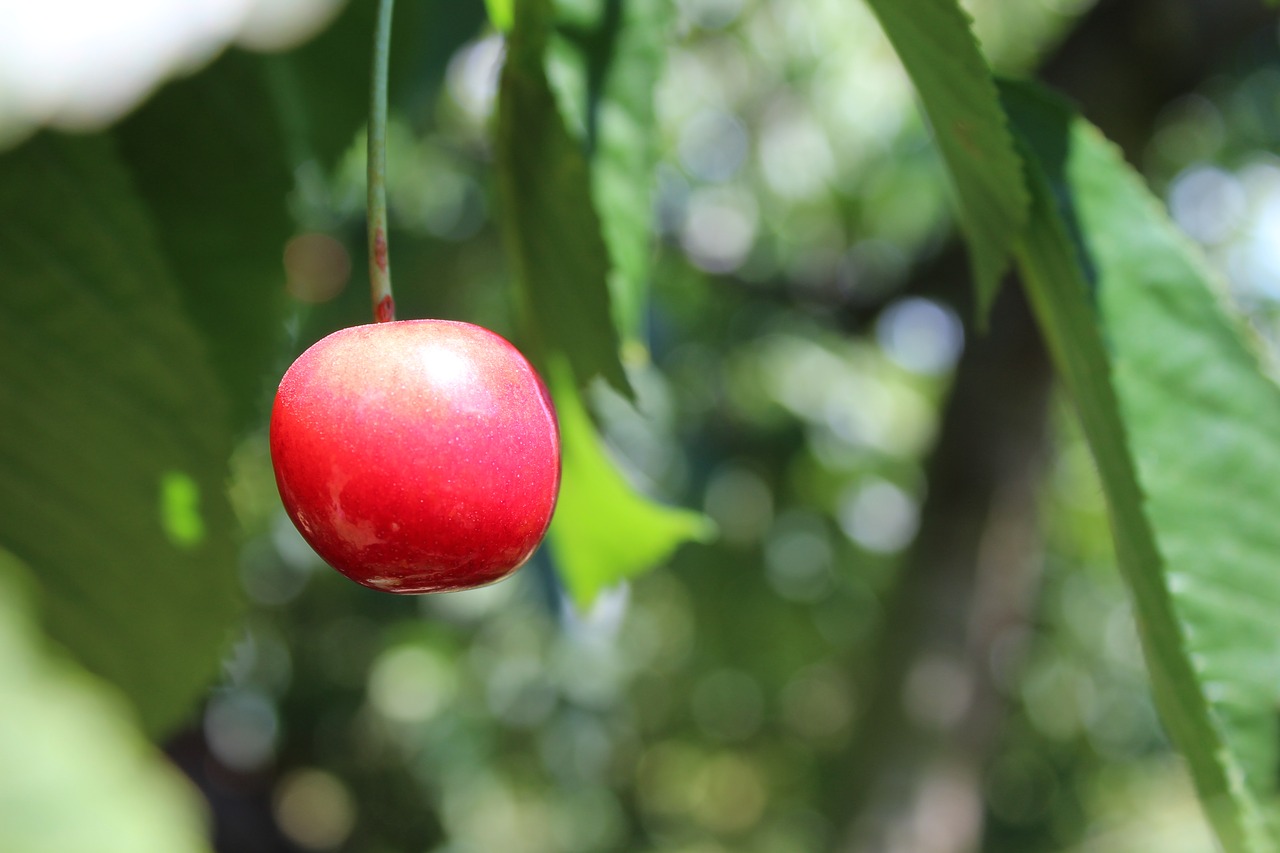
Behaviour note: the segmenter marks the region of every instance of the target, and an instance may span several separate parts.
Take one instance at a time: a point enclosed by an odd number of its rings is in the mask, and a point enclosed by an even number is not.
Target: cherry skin
[[[477,325],[443,320],[406,320],[345,328],[313,344],[285,373],[276,396],[270,424],[270,447],[278,488],[288,515],[314,550],[334,568],[363,585],[390,592],[417,593],[473,588],[504,578],[526,561],[544,536],[554,509],[560,481],[560,448],[556,417],[546,388],[526,359],[504,338]]]

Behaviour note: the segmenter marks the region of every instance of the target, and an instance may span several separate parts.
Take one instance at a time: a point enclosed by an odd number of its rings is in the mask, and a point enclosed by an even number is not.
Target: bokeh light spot
[[[728,188],[701,188],[691,194],[681,236],[681,243],[691,262],[703,270],[713,273],[729,273],[741,266],[753,246],[759,222],[758,211],[754,201],[748,194]]]
[[[768,790],[764,773],[757,763],[741,755],[726,752],[712,758],[701,766],[695,782],[694,817],[713,831],[728,833],[740,832],[750,829],[760,820],[768,800]]]
[[[730,465],[719,470],[713,475],[707,486],[704,501],[706,512],[717,524],[723,538],[731,543],[746,544],[760,539],[771,523],[773,514],[773,496],[768,486],[760,476],[748,468]]]
[[[296,236],[289,240],[284,248],[283,260],[286,273],[286,289],[291,296],[306,303],[323,303],[336,297],[345,287],[349,280],[351,271],[351,259],[346,247],[332,236],[317,232],[307,232]]]
[[[902,550],[914,537],[918,524],[918,510],[915,500],[898,486],[890,482],[873,477],[859,483],[846,492],[841,499],[838,512],[840,526],[851,540],[868,550],[879,553],[892,553]]]
[[[319,769],[304,768],[290,772],[277,785],[273,810],[277,824],[289,839],[308,850],[325,851],[339,848],[350,834],[356,820],[356,807],[352,796],[346,785],[335,775]]]
[[[815,602],[826,598],[834,587],[833,563],[835,557],[822,520],[805,512],[782,517],[771,532],[765,544],[764,555],[766,574],[771,586],[781,597],[797,602]]]
[[[492,112],[497,92],[499,71],[504,54],[504,40],[499,36],[490,36],[464,46],[454,56],[448,65],[446,79],[448,92],[469,120],[478,125],[483,124]]]
[[[963,351],[964,335],[962,324],[954,311],[934,301],[917,297],[909,297],[895,302],[882,312],[876,324],[876,340],[890,359],[909,370],[926,375],[940,375],[952,369]]]
[[[678,147],[681,163],[691,176],[700,180],[715,183],[727,181],[737,173],[746,159],[748,144],[746,128],[736,116],[720,110],[704,109],[693,115],[682,128]]]
[[[399,645],[383,651],[374,662],[369,674],[368,685],[368,696],[371,706],[387,719],[401,723],[423,723],[433,718],[451,702],[456,692],[456,681],[453,668],[441,654],[429,648],[416,645]]]
[[[906,713],[919,726],[938,731],[951,729],[961,722],[971,703],[974,691],[973,680],[961,662],[946,657],[926,656],[913,664],[908,672],[903,693],[903,703]]]
[[[260,769],[274,758],[279,728],[279,720],[274,702],[256,691],[236,689],[219,694],[211,700],[205,712],[203,729],[210,751],[226,767],[243,773]]]
[[[1232,236],[1242,224],[1246,211],[1246,194],[1238,179],[1226,170],[1214,166],[1198,165],[1186,169],[1175,178],[1168,192],[1168,201],[1171,214],[1180,227],[1196,240],[1204,244],[1211,245],[1223,242]]]
[[[853,687],[840,670],[825,664],[818,664],[802,670],[784,688],[781,695],[783,720],[791,730],[804,739],[818,742],[837,741],[847,733],[854,716],[855,706]]]

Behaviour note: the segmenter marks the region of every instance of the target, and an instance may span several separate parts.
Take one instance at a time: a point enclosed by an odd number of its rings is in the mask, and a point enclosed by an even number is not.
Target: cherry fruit
[[[560,477],[560,449],[556,417],[545,387],[527,360],[503,337],[475,325],[443,320],[406,320],[345,328],[313,344],[285,373],[276,396],[270,424],[270,449],[278,487],[288,514],[313,549],[337,570],[365,586],[397,593],[417,593],[474,588],[506,577],[529,558],[546,532],[556,503]]]

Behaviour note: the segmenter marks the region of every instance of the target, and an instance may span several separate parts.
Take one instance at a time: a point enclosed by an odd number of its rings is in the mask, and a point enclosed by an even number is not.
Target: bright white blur
[[[233,42],[257,50],[283,49],[309,37],[327,22],[341,5],[339,0],[39,0],[0,0],[0,148],[12,144],[39,126],[48,125],[69,129],[90,129],[103,126],[129,110],[168,77],[196,70]]]

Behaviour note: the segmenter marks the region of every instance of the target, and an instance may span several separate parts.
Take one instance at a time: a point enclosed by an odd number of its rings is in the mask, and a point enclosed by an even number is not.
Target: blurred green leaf
[[[41,590],[49,628],[88,668],[118,685],[136,705],[148,732],[159,732],[180,721],[214,675],[239,604],[231,516],[225,494],[225,467],[231,443],[225,400],[198,332],[185,317],[173,279],[161,258],[154,229],[108,137],[63,138],[45,134],[0,159],[0,359],[0,542],[32,568]]]
[[[585,610],[601,590],[651,569],[664,562],[679,545],[690,540],[708,541],[713,535],[712,521],[696,512],[662,506],[635,492],[609,457],[582,402],[568,367],[561,361],[554,364],[549,377],[560,426],[562,449],[562,486],[549,537],[560,576],[576,604]]]
[[[582,146],[568,133],[547,79],[543,61],[547,37],[547,10],[544,2],[523,3],[509,42],[500,82],[495,160],[502,194],[502,223],[514,271],[542,348],[565,353],[581,386],[599,374],[628,396],[632,392],[619,358],[619,340],[611,312],[608,282],[611,264],[594,204],[587,165]]]
[[[1017,261],[1056,364],[1077,405],[1106,492],[1121,570],[1132,594],[1158,707],[1173,741],[1186,757],[1216,832],[1226,850],[1271,851],[1259,803],[1274,800],[1280,665],[1280,577],[1274,571],[1280,533],[1273,520],[1280,503],[1280,392],[1265,376],[1217,299],[1197,253],[1172,224],[1117,150],[1055,99],[1028,87],[1010,86],[1004,96],[1029,154],[1033,193],[1032,223],[1017,250]]]
[[[114,131],[141,194],[153,212],[161,249],[179,284],[188,313],[208,341],[214,364],[232,400],[234,423],[245,426],[268,410],[274,383],[271,369],[283,339],[286,298],[282,252],[293,226],[284,205],[292,180],[260,60],[234,51],[197,76],[167,86]]]
[[[650,262],[653,250],[653,174],[657,153],[654,125],[654,94],[665,60],[672,10],[668,1],[640,2],[633,0],[559,0],[560,33],[550,41],[549,70],[552,87],[571,130],[580,136],[591,157],[591,189],[612,265],[609,282],[615,324],[626,342],[641,342],[649,291]]]
[[[976,289],[979,318],[985,318],[1011,257],[1015,241],[1027,220],[1028,196],[1018,158],[988,65],[971,30],[971,22],[956,0],[867,0],[914,83],[955,187],[960,211],[959,224],[967,239]]]
[[[499,32],[509,32],[514,22],[514,0],[484,0],[490,22]]]
[[[102,853],[190,853],[208,850],[196,796],[187,783],[135,729],[127,708],[113,691],[67,661],[55,657],[41,644],[17,580],[25,574],[11,557],[0,554],[0,849],[14,853],[62,853],[93,850]]]
[[[366,126],[370,107],[370,75],[376,2],[348,2],[333,23],[315,38],[286,55],[265,58],[277,75],[279,107],[285,115],[291,150],[297,162],[315,159],[325,170],[335,167]],[[484,14],[479,4],[400,2],[394,10],[388,73],[390,114],[420,115],[431,113],[435,91],[455,48],[483,26]]]

